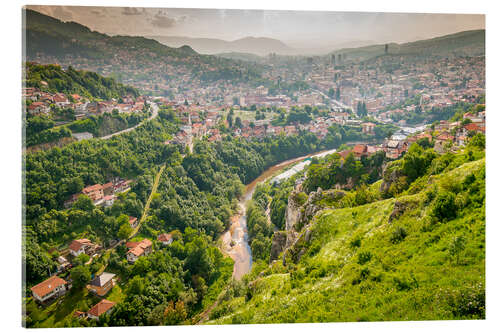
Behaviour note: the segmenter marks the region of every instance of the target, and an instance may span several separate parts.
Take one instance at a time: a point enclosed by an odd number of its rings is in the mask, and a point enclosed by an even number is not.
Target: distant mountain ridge
[[[270,53],[287,54],[293,53],[295,50],[281,41],[276,39],[264,37],[247,37],[231,41],[213,38],[196,38],[177,36],[147,36],[150,38],[154,39],[167,46],[172,47],[178,47],[184,45],[189,45],[197,52],[203,54],[236,53],[248,53],[262,56]]]
[[[109,76],[115,74],[126,79],[125,83],[148,87],[148,81],[153,78],[173,80],[187,79],[186,74],[191,78],[198,78],[203,81],[233,80],[240,81],[247,81],[259,76],[260,67],[253,66],[249,69],[244,62],[207,55],[198,54],[189,46],[184,44],[178,48],[168,47],[155,40],[139,36],[111,36],[92,30],[87,27],[75,22],[65,22],[26,8],[23,30],[24,43],[26,47],[25,52],[27,61],[40,61],[46,63],[58,63],[64,66],[73,65],[97,72],[102,75]]]
[[[388,54],[394,54],[405,55],[409,54],[432,55],[481,55],[485,53],[485,29],[464,31],[428,39],[405,43],[388,43]],[[336,55],[340,54],[345,55],[350,59],[361,60],[385,54],[385,44],[376,44],[357,48],[344,48],[332,51],[328,55]]]

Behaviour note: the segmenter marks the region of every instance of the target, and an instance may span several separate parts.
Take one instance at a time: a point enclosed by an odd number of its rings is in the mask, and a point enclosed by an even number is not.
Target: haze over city
[[[103,7],[61,6],[29,6],[27,7],[65,21],[74,21],[85,25],[94,30],[111,35],[168,36],[179,36],[193,38],[214,38],[231,41],[249,36],[275,38],[296,49],[314,48],[320,53],[336,47],[353,47],[377,43],[394,42],[407,42],[444,35],[466,30],[484,29],[485,25],[484,15],[466,14],[436,14],[345,12],[285,11],[258,10],[154,8]]]

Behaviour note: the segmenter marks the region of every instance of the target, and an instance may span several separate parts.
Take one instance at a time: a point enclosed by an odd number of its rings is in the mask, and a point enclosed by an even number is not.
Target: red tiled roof
[[[129,216],[129,224],[132,225],[137,221],[137,218],[135,217]]]
[[[92,244],[90,240],[86,239],[80,239],[78,240],[73,240],[71,244],[69,245],[69,249],[70,249],[76,252],[83,246]]]
[[[100,184],[96,184],[94,185],[88,186],[83,189],[82,192],[85,193],[89,193],[95,191],[104,189],[102,188],[104,187]]]
[[[98,303],[91,308],[88,312],[88,314],[98,317],[106,312],[112,308],[116,303],[105,299],[103,299]]]
[[[32,287],[31,290],[32,292],[36,293],[39,297],[43,298],[43,297],[51,292],[56,288],[62,285],[64,285],[68,283],[64,280],[55,275],[48,279]]]
[[[158,241],[162,242],[166,242],[172,239],[172,235],[171,234],[167,234],[163,233],[165,234],[160,234],[158,237]]]
[[[469,131],[481,131],[481,129],[477,124],[473,123],[470,123],[466,125],[465,124],[464,128]]]
[[[365,153],[367,148],[366,148],[367,146],[366,145],[358,144],[356,145],[355,145],[352,151],[356,154],[361,154]]]
[[[132,253],[137,257],[143,254],[145,249],[151,246],[152,246],[152,242],[148,239],[144,239],[140,242],[127,242],[127,246],[129,249],[128,253]]]

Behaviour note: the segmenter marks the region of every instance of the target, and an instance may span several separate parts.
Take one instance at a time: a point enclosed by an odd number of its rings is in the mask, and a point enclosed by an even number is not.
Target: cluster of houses
[[[369,156],[381,150],[385,152],[387,158],[392,159],[398,159],[403,153],[407,151],[411,144],[421,139],[426,139],[430,142],[434,142],[434,149],[439,153],[443,153],[449,149],[465,146],[472,135],[476,133],[485,133],[485,111],[481,111],[476,114],[470,113],[463,114],[463,120],[469,119],[464,126],[461,121],[451,122],[444,120],[435,125],[433,129],[429,127],[424,130],[417,133],[409,133],[404,130],[400,130],[395,133],[382,144],[378,145],[360,144],[355,145],[352,149],[342,151],[338,153],[345,158],[351,151],[357,159],[365,156]]]
[[[71,283],[55,275],[31,288],[33,298],[39,302],[45,304],[63,295],[71,288]],[[92,293],[102,297],[108,293],[115,284],[114,278],[115,274],[104,272],[94,278],[87,287]],[[87,312],[77,311],[74,312],[74,316],[78,318],[88,318],[98,320],[100,316],[110,313],[115,303],[105,299],[103,299],[90,308]]]
[[[73,315],[81,319],[86,318],[98,320],[100,316],[111,313],[116,303],[108,300],[104,298],[112,289],[116,284],[117,278],[115,274],[107,272],[103,272],[95,276],[86,286],[86,290],[103,299],[93,306],[86,312],[76,310]],[[34,300],[43,305],[48,304],[66,294],[72,287],[72,280],[67,281],[57,275],[53,275],[44,281],[30,288]],[[139,257],[146,256],[152,252],[152,242],[148,239],[144,239],[139,242],[127,242],[126,246],[128,249],[126,256],[128,263],[133,264]],[[102,249],[99,245],[93,244],[89,239],[78,239],[72,241],[68,247],[70,254],[75,257],[83,253],[90,255],[95,254]],[[173,235],[170,233],[163,233],[157,236],[157,241],[163,245],[170,245],[173,241]],[[138,219],[131,217],[129,222],[132,224]]]
[[[51,104],[62,109],[69,108],[74,110],[76,119],[81,119],[93,115],[99,115],[105,113],[110,113],[116,109],[120,113],[124,113],[139,112],[143,110],[147,99],[143,95],[135,99],[130,95],[122,97],[121,104],[115,99],[104,101],[91,101],[77,94],[52,93],[43,91],[37,88],[31,87],[25,87],[23,90],[23,100],[30,101],[26,111],[31,115],[35,116],[40,115],[49,115],[51,111]]]
[[[64,203],[64,207],[67,208],[71,207],[78,198],[82,194],[87,196],[93,201],[94,205],[108,207],[112,206],[116,198],[116,194],[128,191],[130,187],[132,181],[119,178],[114,178],[113,180],[107,183],[103,184],[96,184],[88,186],[82,189],[81,193],[74,194],[67,200]]]

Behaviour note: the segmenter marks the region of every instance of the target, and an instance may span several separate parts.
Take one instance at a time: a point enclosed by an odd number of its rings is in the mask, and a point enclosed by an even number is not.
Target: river
[[[252,196],[256,186],[259,183],[264,182],[274,176],[289,165],[299,162],[301,162],[286,172],[288,177],[302,170],[310,161],[302,161],[307,158],[316,156],[321,157],[335,152],[337,150],[333,149],[331,150],[323,151],[288,160],[275,165],[267,169],[253,181],[245,187],[245,190],[238,204],[239,213],[231,217],[231,224],[229,229],[222,235],[223,251],[231,257],[234,261],[233,278],[238,280],[250,271],[252,264],[252,259],[251,250],[248,241],[246,207]]]

